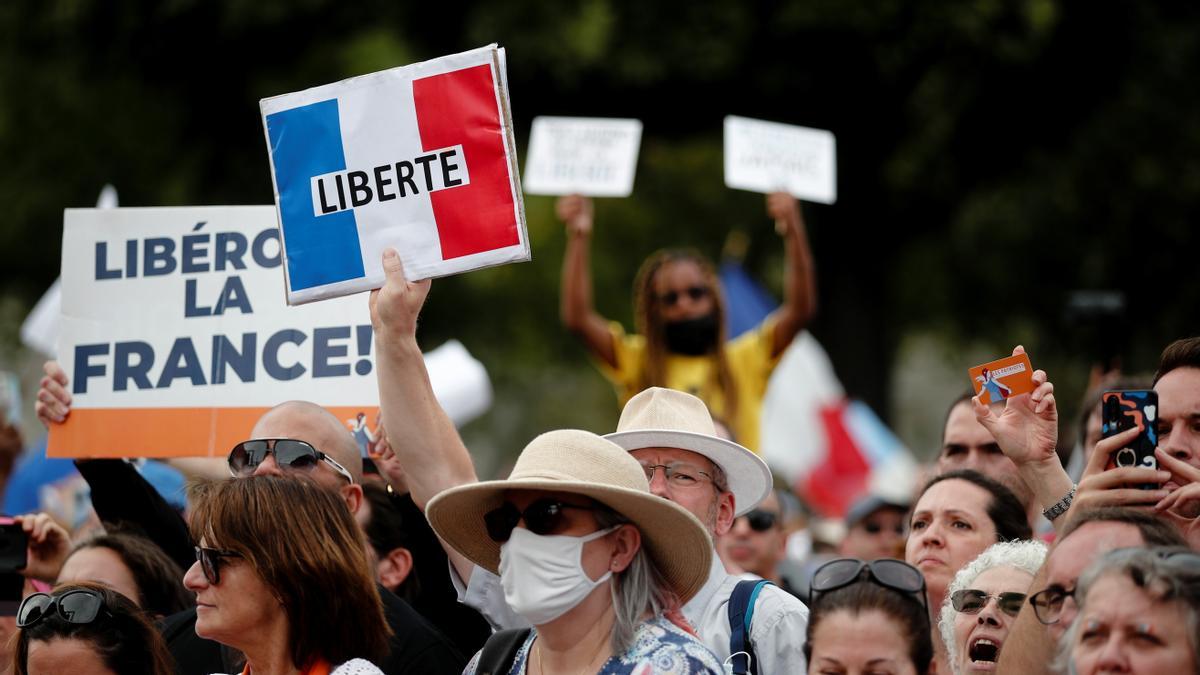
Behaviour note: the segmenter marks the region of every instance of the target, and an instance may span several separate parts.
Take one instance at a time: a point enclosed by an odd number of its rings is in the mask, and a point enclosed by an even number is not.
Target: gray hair
[[[1059,643],[1056,664],[1060,672],[1076,672],[1072,652],[1079,636],[1082,617],[1088,605],[1089,591],[1101,578],[1114,575],[1126,577],[1157,602],[1175,604],[1183,614],[1190,648],[1193,658],[1193,674],[1200,675],[1200,554],[1183,547],[1166,547],[1150,548],[1138,547],[1112,550],[1097,560],[1078,578],[1074,596],[1078,609],[1076,618]],[[1111,597],[1096,602],[1115,601]]]
[[[611,586],[614,620],[610,641],[613,654],[622,654],[632,646],[637,627],[648,613],[656,618],[673,607],[678,607],[678,601],[670,587],[650,558],[644,545],[638,549],[627,568],[622,572],[613,574]],[[629,518],[606,508],[595,512],[595,518],[600,528],[605,529],[624,524],[630,524]]]
[[[940,613],[938,629],[947,652],[951,670],[955,675],[959,672],[957,665],[958,661],[957,646],[954,637],[954,625],[957,612],[953,607],[951,597],[957,591],[969,588],[982,573],[991,569],[1005,567],[1017,569],[1027,573],[1032,577],[1036,574],[1044,562],[1048,549],[1041,541],[1023,540],[997,543],[989,547],[975,559],[960,569],[947,589]]]

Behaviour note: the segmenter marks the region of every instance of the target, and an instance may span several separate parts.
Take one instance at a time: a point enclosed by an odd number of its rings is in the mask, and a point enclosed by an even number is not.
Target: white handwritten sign
[[[836,203],[836,144],[834,135],[830,131],[727,115],[724,125],[725,180],[727,187],[765,193],[785,191],[800,199],[827,204]]]
[[[632,191],[643,123],[634,119],[555,117],[543,116],[534,118],[524,175],[524,190],[530,194],[553,195],[580,194],[599,197],[628,197]]]

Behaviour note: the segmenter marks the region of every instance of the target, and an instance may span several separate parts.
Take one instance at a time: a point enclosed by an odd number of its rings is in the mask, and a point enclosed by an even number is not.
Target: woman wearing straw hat
[[[523,451],[509,479],[477,483],[447,489],[429,502],[426,513],[435,531],[449,545],[476,564],[499,575],[507,603],[536,627],[520,646],[506,671],[512,675],[584,674],[721,673],[721,665],[682,618],[679,608],[701,588],[707,578],[713,549],[703,525],[685,509],[651,494],[641,465],[621,447],[589,432],[561,429],[538,436]],[[481,659],[478,653],[464,673],[475,673]]]

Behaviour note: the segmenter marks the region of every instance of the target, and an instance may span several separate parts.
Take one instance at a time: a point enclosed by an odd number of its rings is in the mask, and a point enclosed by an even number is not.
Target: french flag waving
[[[296,304],[368,290],[383,285],[382,251],[390,245],[398,250],[410,281],[530,259],[506,83],[504,50],[494,45],[260,101],[272,173],[282,241],[288,304]]]

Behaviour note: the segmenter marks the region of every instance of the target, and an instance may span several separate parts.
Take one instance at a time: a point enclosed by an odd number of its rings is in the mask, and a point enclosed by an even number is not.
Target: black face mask
[[[666,345],[671,352],[691,356],[700,356],[711,352],[716,345],[718,336],[718,325],[715,312],[700,317],[666,323],[664,329]]]

